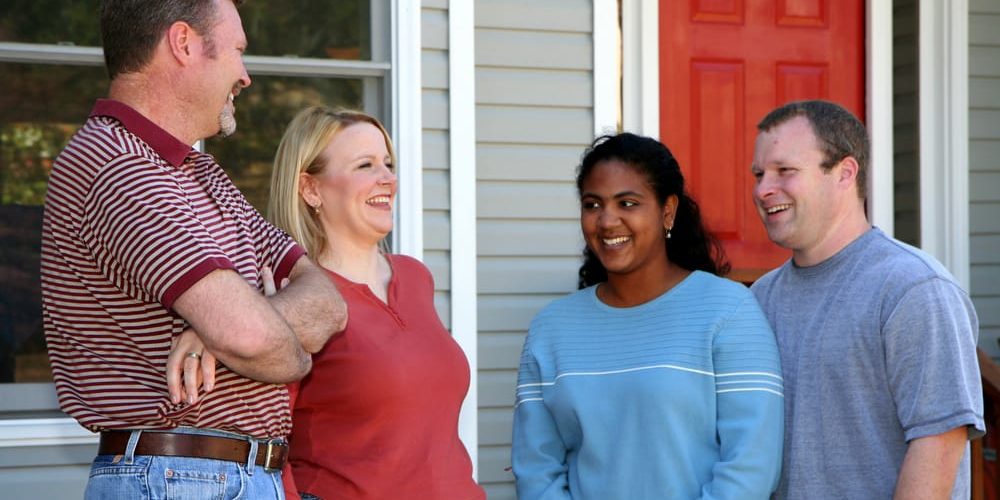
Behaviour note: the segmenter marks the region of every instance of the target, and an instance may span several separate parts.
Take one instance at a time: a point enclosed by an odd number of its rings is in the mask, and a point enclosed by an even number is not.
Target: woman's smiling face
[[[321,201],[321,220],[330,236],[346,237],[375,244],[386,236],[393,228],[392,208],[397,189],[397,179],[385,137],[376,126],[363,122],[350,125],[336,133],[322,154],[326,161],[323,171],[313,176]]]
[[[582,184],[581,195],[581,225],[585,241],[589,248],[600,261],[610,275],[616,274],[623,275],[651,270],[667,261],[664,231],[672,225],[671,204],[676,205],[676,196],[671,196],[664,205],[658,201],[655,193],[646,178],[638,170],[619,160],[613,159],[597,163]]]

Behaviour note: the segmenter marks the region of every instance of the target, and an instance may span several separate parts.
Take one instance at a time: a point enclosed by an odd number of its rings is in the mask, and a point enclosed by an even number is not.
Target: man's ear
[[[838,174],[839,176],[838,183],[847,187],[856,185],[856,181],[860,167],[856,159],[852,156],[848,156],[841,160],[838,166],[839,170]]]
[[[196,49],[200,50],[201,38],[190,25],[182,21],[177,21],[169,27],[166,35],[165,40],[173,57],[182,65],[187,65],[192,55],[197,54]]]

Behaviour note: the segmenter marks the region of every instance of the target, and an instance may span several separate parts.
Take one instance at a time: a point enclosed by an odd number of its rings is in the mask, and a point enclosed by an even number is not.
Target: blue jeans
[[[280,470],[268,471],[261,466],[254,465],[248,468],[246,463],[200,458],[134,455],[134,440],[123,455],[98,455],[93,462],[88,483],[84,496],[84,500],[123,499],[213,499],[284,500]],[[179,429],[174,432],[187,432],[217,435],[229,435],[224,433],[187,429]]]

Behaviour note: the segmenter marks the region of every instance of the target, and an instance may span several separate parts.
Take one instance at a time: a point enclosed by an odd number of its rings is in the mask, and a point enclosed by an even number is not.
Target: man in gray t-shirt
[[[757,183],[752,194],[770,239],[793,252],[792,260],[758,280],[752,287],[776,333],[784,374],[786,426],[782,476],[776,498],[912,498],[969,498],[969,440],[984,434],[982,392],[976,353],[978,322],[971,300],[942,265],[927,254],[891,238],[868,223],[864,208],[869,142],[863,125],[845,109],[829,102],[807,101],[788,104],[771,112],[759,125],[752,168]]]

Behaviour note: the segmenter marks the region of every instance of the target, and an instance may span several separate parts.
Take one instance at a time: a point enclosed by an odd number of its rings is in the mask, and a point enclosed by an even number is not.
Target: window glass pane
[[[99,17],[99,0],[3,0],[0,4],[0,41],[88,46],[100,46]]]
[[[236,101],[237,132],[232,136],[225,138],[213,138],[206,141],[205,150],[215,156],[219,163],[249,200],[261,213],[265,213],[271,170],[276,149],[286,126],[299,111],[310,105],[322,105],[362,109],[362,82],[358,79],[311,78],[251,75],[253,84],[241,93]]]
[[[239,9],[250,44],[248,54],[266,55],[357,60],[371,60],[370,0],[353,0],[329,1],[311,0],[297,3],[293,9],[283,2],[263,1],[248,1]],[[87,46],[100,46],[99,17],[99,0],[3,0],[0,4],[0,41]]]
[[[107,82],[103,68],[0,63],[0,107],[0,239],[4,240],[0,248],[0,309],[0,383],[51,381],[42,330],[39,269],[39,259],[42,207],[49,170],[53,161],[71,136],[84,121],[94,101],[106,91]]]
[[[299,2],[293,9],[285,2],[263,1],[248,1],[239,9],[249,43],[248,54],[277,56],[292,55],[299,57],[359,60],[371,60],[370,0],[342,0],[338,1],[319,1]]]

